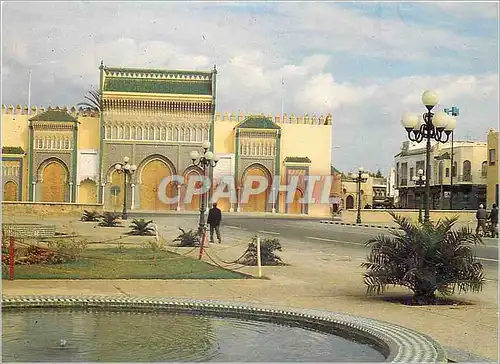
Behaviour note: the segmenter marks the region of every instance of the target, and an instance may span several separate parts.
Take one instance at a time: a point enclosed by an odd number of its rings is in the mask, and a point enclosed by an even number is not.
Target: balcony
[[[459,175],[458,178],[458,182],[472,182],[472,175],[468,174],[464,174],[466,175]]]
[[[406,178],[402,178],[400,181],[400,184],[398,185],[403,186],[407,186],[408,184],[408,180]]]

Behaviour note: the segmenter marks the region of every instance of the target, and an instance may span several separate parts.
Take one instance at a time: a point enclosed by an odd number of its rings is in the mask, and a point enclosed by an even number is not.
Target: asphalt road
[[[388,234],[387,230],[383,229],[327,224],[321,224],[319,219],[277,218],[248,216],[236,214],[225,214],[221,227],[222,232],[226,229],[237,229],[264,236],[274,236],[292,240],[311,243],[318,248],[338,246],[343,252],[352,253],[358,255],[368,253],[370,248],[363,245],[367,240],[380,234]],[[478,258],[486,268],[489,277],[498,279],[498,239],[483,238],[484,245],[480,245],[473,248]],[[185,215],[186,219],[192,220],[194,224],[197,219],[197,215]],[[177,217],[180,215],[163,215],[168,221],[168,216]]]
[[[367,240],[380,234],[388,234],[387,230],[381,229],[358,227],[326,224],[322,224],[317,220],[275,219],[267,219],[246,217],[226,216],[223,223],[224,227],[229,229],[232,228],[242,229],[263,235],[274,236],[279,236],[285,239],[291,239],[305,241],[323,245],[334,245],[358,249],[362,249],[368,252],[370,248],[363,245]],[[494,269],[494,271],[498,271],[498,239],[483,238],[484,245],[475,246],[474,250],[478,258],[489,270]]]

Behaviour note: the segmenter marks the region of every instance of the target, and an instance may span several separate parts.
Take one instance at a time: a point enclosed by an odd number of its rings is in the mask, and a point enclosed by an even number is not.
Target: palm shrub
[[[155,235],[155,230],[153,226],[150,225],[154,222],[152,220],[148,221],[144,219],[133,219],[133,220],[130,226],[129,226],[131,230],[127,233],[130,235],[148,236]]]
[[[277,237],[272,239],[261,239],[260,243],[260,247],[261,265],[265,266],[280,265],[284,264],[282,260],[274,251],[282,251],[282,247]],[[254,236],[249,244],[247,249],[244,255],[241,259],[242,264],[252,266],[257,266],[257,236]]]
[[[453,229],[457,218],[440,220],[436,223],[428,222],[421,224],[414,224],[406,218],[393,213],[389,212],[401,230],[390,230],[391,236],[380,235],[367,241],[366,245],[371,247],[371,251],[362,267],[368,269],[364,274],[364,281],[367,286],[367,295],[383,293],[388,285],[408,287],[414,294],[412,298],[413,302],[419,304],[435,303],[437,291],[446,297],[454,293],[456,288],[459,293],[470,291],[479,293],[484,283],[484,276],[481,263],[476,261],[472,249],[473,245],[482,243],[481,238],[477,236],[467,227]]]
[[[101,215],[101,220],[99,224],[98,223],[99,226],[108,227],[115,227],[119,225],[119,221],[117,221],[119,217],[119,215],[115,213],[111,212],[104,212],[102,216]]]
[[[190,230],[188,231],[183,230],[185,229],[179,228],[181,232],[181,234],[176,237],[173,241],[178,243],[177,246],[180,247],[195,247],[200,245],[200,237],[197,231]]]
[[[91,222],[94,221],[98,221],[100,214],[96,211],[92,211],[84,210],[84,212],[81,218],[81,221]]]

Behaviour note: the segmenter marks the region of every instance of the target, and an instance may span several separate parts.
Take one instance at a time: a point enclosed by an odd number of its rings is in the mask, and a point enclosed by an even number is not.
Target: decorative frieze
[[[74,146],[73,141],[69,136],[59,135],[43,135],[41,136],[37,135],[34,139],[34,148],[37,150],[72,150]]]
[[[130,123],[124,124],[123,123],[105,123],[105,131],[104,140],[142,141],[179,142],[200,143],[209,139],[209,125],[198,125],[185,123],[180,125],[172,123],[152,123],[148,124],[140,123]]]

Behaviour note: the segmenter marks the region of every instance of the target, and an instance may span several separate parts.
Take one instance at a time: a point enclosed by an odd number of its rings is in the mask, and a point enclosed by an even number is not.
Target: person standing
[[[217,207],[217,203],[215,201],[212,208],[209,211],[207,222],[209,224],[210,228],[210,243],[214,243],[214,231],[215,231],[218,241],[219,245],[221,243],[220,228],[220,224],[222,219],[222,215],[221,210]]]
[[[498,237],[499,237],[498,228],[498,208],[496,204],[495,203],[492,205],[492,209],[489,216],[491,223],[491,233],[493,238]]]
[[[478,209],[476,213],[477,224],[476,231],[476,235],[479,235],[479,231],[480,227],[485,235],[487,233],[486,224],[486,220],[488,215],[486,210],[484,208],[483,204],[480,204]]]

